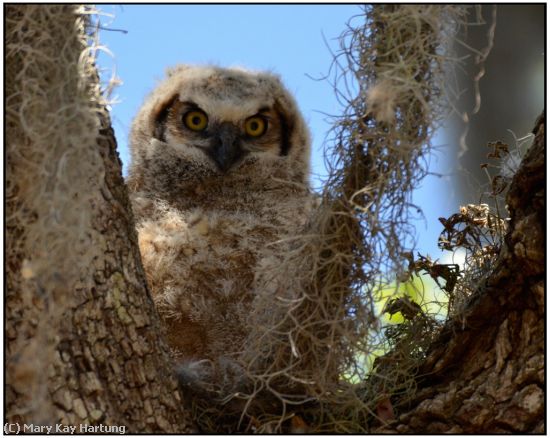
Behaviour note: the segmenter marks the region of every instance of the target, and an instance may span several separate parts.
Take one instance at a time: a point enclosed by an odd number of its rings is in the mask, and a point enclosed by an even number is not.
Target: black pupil
[[[200,125],[201,123],[201,117],[199,116],[194,116],[192,119],[192,124],[196,126]]]
[[[250,127],[252,131],[257,131],[259,127],[259,123],[257,121],[253,121],[252,123],[251,121]]]

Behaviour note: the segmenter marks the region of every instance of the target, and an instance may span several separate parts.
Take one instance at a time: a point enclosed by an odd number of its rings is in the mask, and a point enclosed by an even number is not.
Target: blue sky
[[[101,26],[112,29],[122,29],[128,32],[101,31],[100,40],[114,56],[103,54],[98,58],[105,78],[114,70],[123,83],[113,93],[118,103],[112,105],[111,114],[125,173],[129,159],[127,140],[132,119],[146,95],[164,75],[166,67],[181,63],[247,67],[253,69],[270,70],[280,75],[290,91],[294,94],[312,132],[313,144],[312,157],[313,185],[318,186],[324,172],[323,159],[323,143],[330,124],[326,114],[338,114],[339,107],[329,82],[312,78],[321,78],[329,72],[332,56],[326,42],[333,51],[338,49],[337,39],[351,17],[362,12],[357,5],[108,5],[99,5],[102,11],[113,16],[101,16]],[[423,209],[428,221],[417,223],[419,249],[437,258],[442,254],[437,249],[437,237],[441,229],[438,217],[451,215],[458,208],[450,178],[429,177],[423,182],[422,187],[415,195],[415,200]],[[442,152],[432,157],[432,172],[446,173],[448,164]],[[442,143],[442,136],[437,136],[435,143]]]

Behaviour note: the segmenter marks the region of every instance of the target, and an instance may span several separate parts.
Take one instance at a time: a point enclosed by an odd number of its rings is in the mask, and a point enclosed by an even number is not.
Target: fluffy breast
[[[152,200],[135,200],[134,207],[137,211],[139,243],[144,267],[156,306],[166,325],[168,340],[175,357],[213,360],[222,356],[236,355],[242,348],[242,342],[249,331],[247,326],[255,293],[255,274],[265,258],[269,257],[277,242],[297,232],[303,224],[308,204],[306,195],[289,196],[288,189],[286,195],[262,201],[247,199],[246,207],[240,208],[237,200],[233,200],[233,209],[222,210],[206,206],[183,210]]]

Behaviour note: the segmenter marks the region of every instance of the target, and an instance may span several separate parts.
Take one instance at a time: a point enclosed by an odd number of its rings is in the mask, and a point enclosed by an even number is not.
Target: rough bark
[[[66,313],[59,330],[59,342],[54,357],[52,377],[49,382],[49,390],[61,423],[76,424],[87,422],[91,424],[126,425],[127,432],[193,432],[194,428],[183,407],[159,321],[147,288],[141,264],[131,209],[123,180],[113,132],[107,119],[103,117],[104,125],[98,145],[105,164],[105,181],[107,189],[102,192],[103,199],[93,206],[93,230],[105,256],[94,261],[94,288],[76,287],[75,299]]]
[[[464,314],[447,324],[437,342],[433,345],[426,361],[420,371],[419,390],[407,410],[392,424],[377,431],[387,433],[545,433],[545,357],[544,353],[545,271],[544,233],[545,213],[545,138],[544,119],[541,115],[534,129],[535,139],[512,182],[507,198],[511,218],[509,230],[498,261],[492,271],[479,285]]]
[[[122,176],[114,135],[106,109],[93,100],[98,78],[82,85],[82,77],[78,78],[79,58],[85,48],[75,22],[83,19],[74,6],[28,5],[9,5],[7,11],[8,54],[6,61],[10,67],[30,65],[28,75],[21,75],[21,68],[9,68],[6,77],[11,112],[7,126],[7,182],[9,189],[6,205],[7,225],[6,380],[5,422],[20,425],[82,425],[125,426],[126,433],[163,432],[191,432],[195,430],[181,399],[157,314],[147,288],[141,264],[130,204]],[[73,54],[74,76],[65,78],[63,98],[75,100],[74,109],[83,108],[78,99],[87,99],[89,115],[96,118],[95,144],[89,144],[99,155],[96,179],[73,181],[83,196],[89,196],[89,226],[82,235],[99,251],[84,265],[87,256],[78,244],[60,256],[75,267],[69,271],[55,264],[57,253],[32,253],[31,230],[50,209],[62,231],[66,217],[63,213],[65,206],[46,195],[41,203],[52,205],[44,213],[32,203],[37,193],[50,195],[39,179],[45,174],[45,184],[56,181],[56,173],[48,175],[49,163],[40,162],[40,149],[60,147],[45,136],[42,144],[36,144],[22,118],[30,103],[17,99],[31,74],[50,67],[52,60],[37,47],[46,42],[54,53]],[[56,112],[55,97],[45,91],[33,97],[31,104]],[[28,263],[46,263],[52,258],[48,276],[33,272]],[[35,184],[23,184],[25,174],[30,168],[36,172]],[[59,29],[59,22],[69,35],[61,38],[49,35],[50,29]],[[68,143],[61,157],[69,157],[74,146]],[[67,119],[66,138],[70,138],[71,122]],[[71,238],[71,227],[67,222],[67,239]],[[74,198],[66,196],[65,203],[75,202]],[[63,104],[71,108],[72,101]],[[24,41],[16,39],[25,34]],[[18,32],[16,26],[26,28]]]

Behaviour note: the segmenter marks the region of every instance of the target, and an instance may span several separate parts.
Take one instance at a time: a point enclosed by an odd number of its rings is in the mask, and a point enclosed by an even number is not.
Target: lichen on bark
[[[195,429],[187,414],[172,371],[160,324],[146,285],[138,251],[133,219],[109,118],[101,92],[87,33],[90,8],[70,5],[7,5],[6,10],[6,113],[6,159],[7,163],[6,226],[7,257],[6,330],[6,422],[22,424],[126,426],[126,432],[191,432]]]

